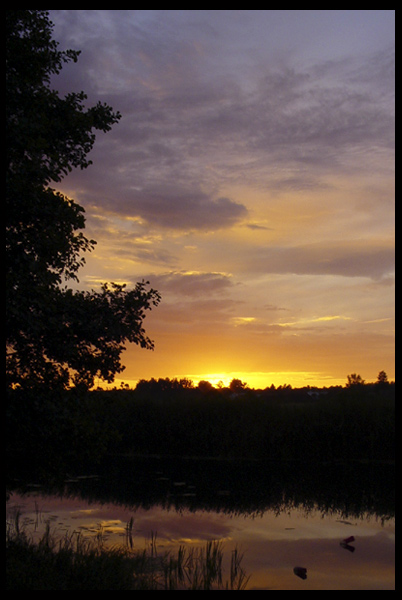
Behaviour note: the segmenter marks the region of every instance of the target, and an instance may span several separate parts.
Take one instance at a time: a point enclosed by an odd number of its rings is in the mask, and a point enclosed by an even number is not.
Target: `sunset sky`
[[[50,15],[59,46],[83,51],[77,64],[66,65],[53,84],[62,93],[85,90],[90,104],[104,100],[123,116],[110,133],[98,135],[88,170],[72,172],[58,187],[87,210],[87,236],[98,242],[81,273],[80,288],[95,288],[105,281],[134,284],[144,278],[162,294],[162,303],[145,318],[146,333],[155,341],[154,353],[130,345],[122,358],[127,369],[116,379],[134,385],[139,378],[187,377],[227,383],[236,376],[254,387],[287,384],[294,386],[345,384],[347,374],[355,372],[372,382],[383,369],[394,380],[394,254],[395,10],[51,10]]]

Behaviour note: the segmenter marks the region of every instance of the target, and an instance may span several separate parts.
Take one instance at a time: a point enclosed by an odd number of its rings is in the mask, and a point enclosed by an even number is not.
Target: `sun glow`
[[[264,372],[244,372],[237,371],[235,372],[222,372],[204,373],[188,377],[193,380],[195,385],[198,385],[199,381],[208,381],[215,387],[228,387],[232,379],[239,379],[251,389],[264,389],[273,385],[277,387],[285,385],[290,385],[295,388],[311,386],[312,387],[327,387],[345,384],[345,378],[341,379],[332,376],[326,373],[298,371]]]
[[[293,371],[259,372],[225,372],[215,372],[163,375],[155,375],[154,379],[164,378],[175,379],[190,379],[196,388],[200,381],[208,381],[215,388],[228,387],[233,379],[239,379],[251,389],[265,389],[273,385],[276,388],[289,385],[293,388],[315,387],[322,388],[334,386],[344,386],[346,382],[346,377],[337,377],[327,373],[321,372]],[[95,387],[99,386],[103,389],[125,389],[123,388],[135,389],[139,380],[121,377],[116,379],[112,384],[107,384],[99,380],[95,383]],[[152,380],[152,376],[144,378]]]
[[[235,376],[231,374],[225,373],[209,373],[205,374],[194,376],[193,380],[196,385],[201,381],[207,381],[211,383],[215,387],[228,387],[230,383]]]

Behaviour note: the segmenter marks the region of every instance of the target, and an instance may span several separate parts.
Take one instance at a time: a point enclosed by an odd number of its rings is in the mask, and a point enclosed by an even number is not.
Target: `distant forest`
[[[247,383],[237,378],[233,378],[227,387],[221,380],[216,386],[206,380],[200,380],[196,386],[190,378],[184,378],[152,378],[148,380],[143,379],[139,380],[135,388],[136,391],[144,393],[166,393],[181,390],[192,390],[196,389],[203,393],[210,393],[216,390],[222,393],[243,394],[253,391],[259,394],[267,394],[277,391],[297,391],[301,397],[306,394],[311,397],[317,397],[326,393],[330,390],[340,389],[344,386],[333,386],[320,388],[316,386],[305,386],[301,388],[294,388],[289,384],[284,384],[276,387],[274,384],[263,389],[250,388]],[[358,374],[354,373],[347,375],[346,388],[357,390],[364,386],[366,390],[370,388],[374,391],[380,389],[385,389],[389,386],[393,386],[395,382],[389,380],[386,372],[383,370],[379,372],[376,382],[372,383],[368,383]],[[131,389],[129,384],[123,382],[119,385],[121,390],[129,390]],[[102,391],[102,388],[98,387],[96,391]],[[116,391],[118,388],[114,386],[113,390]]]
[[[50,390],[13,390],[8,392],[6,440],[8,478],[21,477],[24,472],[30,477],[34,473],[47,479],[64,471],[70,473],[96,468],[109,456],[131,456],[192,457],[281,461],[380,461],[393,462],[395,458],[395,385],[383,373],[376,383],[366,383],[358,376],[349,376],[346,385],[319,389],[311,387],[293,389],[287,385],[259,390],[250,389],[236,378],[228,387],[213,387],[210,383],[201,382],[196,386],[188,379],[155,379],[139,381],[135,389],[97,390],[84,392],[76,388],[56,394]]]

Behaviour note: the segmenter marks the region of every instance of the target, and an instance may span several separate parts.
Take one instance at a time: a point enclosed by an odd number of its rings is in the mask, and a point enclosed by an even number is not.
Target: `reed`
[[[239,549],[235,548],[232,553],[230,575],[230,590],[245,590],[249,581],[250,577],[246,573],[241,565],[243,558],[243,554],[239,554]]]
[[[132,516],[128,522],[127,522],[125,530],[126,538],[126,544],[128,548],[133,549],[134,547],[133,531],[134,521],[133,517]]]
[[[127,544],[122,546],[106,547],[101,531],[93,540],[75,532],[67,534],[60,538],[48,526],[39,541],[35,542],[21,525],[20,517],[17,513],[14,522],[6,523],[6,590],[245,590],[248,578],[241,566],[242,557],[236,550],[232,554],[229,580],[223,581],[223,568],[224,548],[220,541],[209,541],[204,548],[186,548],[182,546],[174,553],[165,553],[159,557],[156,546],[156,534],[152,532],[152,538],[150,548],[143,550],[134,549],[132,532],[133,522],[127,524]]]
[[[221,541],[208,541],[204,547],[198,548],[186,548],[182,545],[175,556],[171,554],[165,556],[162,564],[163,568],[163,579],[159,583],[159,589],[180,590],[245,590],[249,579],[241,565],[242,557],[236,548],[232,553],[229,579],[224,581],[223,577],[224,547]]]

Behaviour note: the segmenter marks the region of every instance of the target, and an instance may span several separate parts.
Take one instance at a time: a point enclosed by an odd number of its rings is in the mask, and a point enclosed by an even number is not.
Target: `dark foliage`
[[[54,389],[68,387],[72,378],[75,384],[90,387],[96,375],[109,381],[123,369],[120,360],[125,341],[137,343],[146,348],[154,347],[141,326],[146,312],[161,300],[156,290],[146,291],[144,281],[129,292],[119,285],[104,286],[100,292],[74,292],[63,285],[70,280],[78,281],[77,274],[84,261],[82,254],[93,249],[95,242],[86,238],[82,232],[85,226],[84,209],[75,202],[50,187],[51,182],[58,182],[74,168],[84,169],[92,163],[87,157],[94,144],[96,131],[108,132],[121,116],[108,105],[98,102],[95,106],[87,107],[85,92],[71,93],[62,98],[51,86],[54,76],[58,74],[65,63],[78,60],[79,52],[71,50],[59,51],[57,42],[52,39],[53,26],[46,10],[6,10],[6,386],[31,388],[43,385]]]
[[[240,397],[227,389],[169,388],[164,379],[165,389],[156,390],[158,382],[154,380],[148,388],[144,383],[136,390],[97,391],[83,395],[71,390],[55,398],[16,390],[8,395],[7,470],[10,478],[26,473],[38,472],[42,480],[61,470],[61,478],[67,472],[95,467],[109,455],[213,458],[308,462],[313,461],[395,461],[395,386],[363,386],[363,391],[343,388],[330,389],[322,398],[311,398],[305,390],[268,390],[261,392],[245,389]]]

